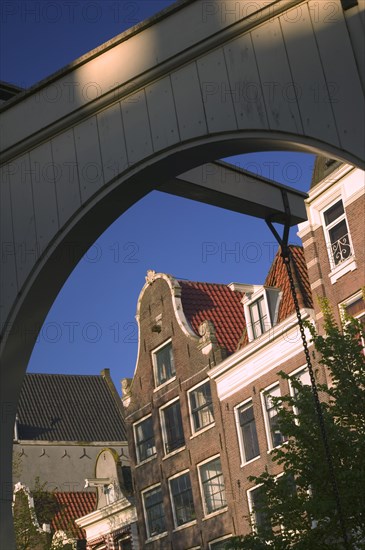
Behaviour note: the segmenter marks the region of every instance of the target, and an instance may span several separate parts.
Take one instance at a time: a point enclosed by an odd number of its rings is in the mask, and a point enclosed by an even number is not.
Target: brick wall
[[[177,321],[173,307],[173,299],[169,285],[164,279],[157,279],[145,290],[140,306],[140,348],[137,366],[131,390],[131,402],[127,410],[128,438],[130,444],[138,517],[143,519],[143,510],[141,491],[160,482],[162,486],[168,536],[146,543],[146,532],[144,521],[140,521],[140,543],[142,548],[160,549],[172,547],[176,550],[182,550],[199,545],[206,549],[209,541],[233,531],[231,518],[229,512],[222,512],[209,518],[204,517],[198,477],[197,464],[211,456],[222,455],[222,468],[227,469],[227,458],[223,456],[224,446],[223,428],[219,412],[220,406],[216,395],[214,382],[211,384],[214,407],[215,424],[207,430],[193,436],[189,414],[187,390],[207,378],[207,372],[221,356],[220,349],[205,356],[198,348],[198,339],[185,334]],[[168,487],[168,478],[184,470],[190,471],[196,516],[196,523],[189,527],[181,528],[175,531]],[[171,455],[165,456],[163,445],[159,412],[160,407],[176,397],[180,398],[185,444],[184,448]],[[156,457],[137,466],[136,454],[134,448],[133,423],[152,412],[157,453]],[[177,379],[156,390],[153,373],[152,351],[171,337]],[[155,333],[152,329],[161,314],[161,331]],[[231,488],[226,486],[227,494]]]

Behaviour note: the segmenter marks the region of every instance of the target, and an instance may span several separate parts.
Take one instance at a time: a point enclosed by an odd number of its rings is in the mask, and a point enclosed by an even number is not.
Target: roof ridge
[[[227,287],[230,291],[229,286],[230,283],[226,283],[220,282],[220,283],[204,281],[199,281],[188,279],[175,279],[179,282],[187,283],[202,284],[218,286],[222,286]]]
[[[56,377],[54,376],[73,377],[93,377],[102,378],[104,377],[100,374],[79,374],[59,373],[42,373],[30,372],[26,372],[26,376],[34,375],[37,376],[49,376]]]

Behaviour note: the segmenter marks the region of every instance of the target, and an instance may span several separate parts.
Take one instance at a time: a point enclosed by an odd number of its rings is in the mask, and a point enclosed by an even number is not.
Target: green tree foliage
[[[260,476],[249,478],[257,485],[261,485],[260,498],[254,511],[261,519],[260,524],[251,535],[233,538],[227,545],[228,550],[343,550],[344,546],[338,513],[311,388],[294,381],[296,396],[285,396],[277,399],[276,404],[279,408],[279,428],[289,438],[285,444],[271,452],[272,460],[283,468],[283,475],[276,477],[265,471]],[[331,381],[330,385],[318,385],[324,419],[350,548],[356,550],[365,550],[365,382],[364,329],[358,320],[346,318],[343,328],[339,328],[327,303],[322,303],[325,325],[325,336],[319,335],[312,326],[308,324],[319,362],[326,367]],[[288,378],[283,372],[281,377]]]
[[[39,477],[36,477],[31,493],[35,507],[30,506],[28,495],[23,489],[16,492],[14,502],[14,526],[17,550],[72,550],[75,546],[71,543],[63,544],[63,541],[56,542],[52,540],[52,535],[41,530],[42,524],[50,524],[55,515],[63,512],[53,492],[47,491],[47,483],[41,483]]]
[[[36,521],[34,509],[30,507],[29,503],[28,494],[22,489],[16,492],[14,502],[14,526],[17,550],[45,550],[50,548],[50,541],[46,533],[40,531]]]

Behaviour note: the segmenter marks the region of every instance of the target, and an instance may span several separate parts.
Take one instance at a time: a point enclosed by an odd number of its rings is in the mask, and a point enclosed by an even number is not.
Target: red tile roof
[[[281,290],[282,292],[277,321],[278,324],[283,321],[295,312],[295,307],[291,292],[289,280],[286,268],[281,257],[281,249],[279,248],[265,281],[264,286],[277,288]],[[292,258],[291,265],[298,301],[300,307],[312,308],[313,306],[311,291],[306,264],[302,247],[293,245],[290,245],[291,257]],[[247,333],[244,333],[239,344],[240,349],[249,343]]]
[[[59,510],[53,518],[51,524],[52,533],[58,530],[61,530],[72,533],[73,536],[81,539],[85,538],[85,534],[83,530],[78,527],[74,522],[74,520],[90,513],[96,509],[97,496],[95,492],[55,492],[54,495],[59,505]]]
[[[226,285],[220,284],[179,280],[182,291],[181,299],[185,315],[193,330],[198,334],[199,324],[208,319],[214,322],[218,344],[226,349],[228,354],[231,354],[248,343],[243,306],[241,302],[244,293],[233,291]],[[281,257],[279,248],[263,286],[279,288],[282,292],[277,321],[279,323],[295,312],[294,304],[291,294],[289,281],[286,269]],[[300,307],[313,308],[310,286],[303,250],[300,246],[290,245],[292,256],[292,269]]]
[[[267,277],[265,281],[264,286],[280,288],[283,294],[279,308],[277,323],[279,323],[295,312],[294,302],[291,294],[290,285],[286,268],[282,260],[280,248],[275,257]],[[300,307],[313,308],[311,292],[306,264],[302,247],[298,246],[290,245],[290,248],[292,261],[291,265],[298,299]]]
[[[233,291],[224,284],[220,284],[179,280],[182,291],[181,299],[185,315],[193,330],[198,334],[199,325],[205,320],[209,320],[213,321],[216,331],[216,335],[219,346],[226,348],[228,354],[232,353],[236,350],[239,341],[245,328],[245,321],[241,301],[243,294],[237,291]]]

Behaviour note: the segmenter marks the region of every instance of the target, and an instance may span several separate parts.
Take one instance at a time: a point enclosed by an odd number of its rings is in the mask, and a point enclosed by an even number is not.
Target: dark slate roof
[[[182,290],[181,297],[184,313],[192,329],[198,334],[199,325],[206,319],[213,321],[215,328],[218,344],[226,349],[229,355],[248,344],[248,340],[244,315],[244,308],[241,302],[244,293],[231,290],[227,285],[221,284],[201,282],[195,282],[187,280],[178,280]],[[281,252],[279,248],[265,281],[264,286],[278,288],[283,292],[279,308],[277,323],[279,323],[295,312],[294,302],[292,298],[286,269],[281,257]],[[300,246],[290,245],[292,260],[292,269],[300,307],[313,308],[311,292],[303,250]]]
[[[185,315],[193,330],[198,334],[199,325],[205,320],[209,320],[213,321],[219,346],[225,348],[228,354],[232,354],[236,349],[245,327],[245,323],[243,306],[241,302],[243,294],[237,291],[232,291],[227,285],[202,282],[196,282],[185,280],[178,280],[182,290],[181,298]]]
[[[72,375],[27,373],[23,383],[18,406],[18,440],[79,441],[89,442],[94,441],[126,441],[125,425],[122,414],[121,404],[119,404],[111,386],[111,381],[100,375]]]

